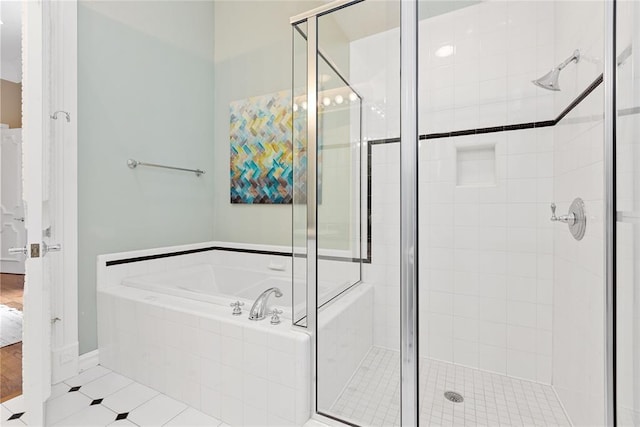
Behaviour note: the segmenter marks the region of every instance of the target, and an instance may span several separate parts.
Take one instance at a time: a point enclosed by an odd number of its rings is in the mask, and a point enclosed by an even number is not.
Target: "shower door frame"
[[[401,368],[400,417],[402,426],[417,426],[419,413],[418,396],[418,233],[418,105],[417,97],[418,81],[418,0],[400,0],[400,37],[401,41],[400,76],[400,124],[401,134],[400,171],[401,187],[400,268],[401,308],[400,312],[401,338],[400,346]],[[291,27],[306,22],[307,27],[307,171],[306,218],[307,331],[311,334],[311,400],[312,416],[330,424],[337,422],[350,423],[318,412],[317,401],[318,382],[317,372],[318,310],[317,279],[318,243],[317,238],[318,214],[317,210],[318,178],[317,172],[318,156],[318,115],[318,18],[322,16],[359,3],[366,0],[338,0],[290,18]]]
[[[401,41],[401,116],[400,120],[401,138],[401,283],[401,425],[416,426],[419,418],[418,391],[418,260],[418,231],[417,227],[418,209],[418,132],[417,128],[418,106],[417,99],[418,59],[418,0],[399,0],[401,11],[400,27]],[[616,274],[616,229],[615,193],[616,91],[617,66],[616,49],[616,0],[604,0],[604,62],[604,226],[605,308],[604,312],[605,336],[605,423],[609,426],[616,426],[616,346],[615,338]],[[337,0],[289,19],[291,26],[307,21],[307,96],[308,101],[307,124],[308,163],[307,210],[307,329],[312,335],[312,374],[311,407],[314,416],[332,424],[337,420],[318,414],[317,401],[316,351],[317,347],[317,91],[317,55],[318,51],[317,22],[318,17],[366,0]]]
[[[604,66],[603,73],[604,95],[604,155],[603,159],[604,183],[604,270],[605,276],[604,297],[605,305],[604,309],[605,371],[605,383],[604,387],[605,405],[605,422],[607,426],[617,426],[616,377],[616,230],[616,130],[617,108],[616,96],[617,86],[617,47],[616,43],[617,29],[617,0],[604,0]]]

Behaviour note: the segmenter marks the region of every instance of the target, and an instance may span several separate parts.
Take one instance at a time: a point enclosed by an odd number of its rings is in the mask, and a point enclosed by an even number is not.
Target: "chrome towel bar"
[[[138,161],[133,159],[128,159],[127,164],[129,168],[134,169],[138,166],[145,166],[161,168],[176,170],[195,173],[198,177],[203,174],[205,174],[205,171],[198,169],[192,169],[176,167],[156,164]]]

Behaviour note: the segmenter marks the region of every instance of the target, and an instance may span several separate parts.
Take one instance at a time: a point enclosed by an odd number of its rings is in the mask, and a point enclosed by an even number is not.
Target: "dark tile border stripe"
[[[550,120],[463,130],[419,135],[419,140],[425,140],[501,132],[554,126],[565,117],[604,81],[602,73],[573,101],[560,113],[556,119]],[[372,146],[401,142],[399,137],[387,138],[367,141],[367,250],[366,259],[329,256],[319,256],[319,259],[338,261],[371,263],[372,257],[372,226],[371,222],[372,210],[371,178],[372,172]],[[171,257],[191,254],[215,250],[244,253],[289,257],[293,256],[292,252],[284,252],[212,246],[202,248],[151,255],[107,261],[105,266],[111,266]],[[620,111],[620,115],[627,115],[640,113],[640,106]],[[303,257],[306,255],[302,254],[297,256]]]
[[[217,250],[222,251],[244,253],[275,256],[293,257],[292,252],[288,252],[261,250],[238,248],[234,248],[219,246],[212,246],[202,248],[180,251],[162,253],[158,254],[107,261],[105,264],[107,267],[112,266],[172,257],[192,254]],[[358,258],[319,255],[318,258],[324,260],[351,262],[357,263],[362,260]],[[363,263],[371,263],[370,259],[362,259]],[[303,258],[307,255],[301,254],[297,254],[294,256]]]
[[[419,140],[426,140],[473,135],[494,133],[527,129],[539,128],[555,126],[590,94],[603,82],[603,75],[601,74],[554,119],[550,120],[512,124],[498,126],[468,129],[454,131],[425,134],[419,135]],[[371,145],[376,145],[400,142],[400,137],[388,138],[367,141]]]
[[[278,256],[289,256],[293,255],[289,252],[283,252],[259,250],[223,247],[217,246],[212,246],[210,247],[200,248],[188,250],[163,253],[151,255],[107,261],[106,264],[107,267],[117,265],[138,262],[164,258],[186,255],[216,250],[220,250],[232,252],[236,252]]]

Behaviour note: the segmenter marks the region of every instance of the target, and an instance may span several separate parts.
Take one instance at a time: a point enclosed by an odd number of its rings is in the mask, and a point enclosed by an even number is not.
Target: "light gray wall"
[[[320,5],[318,1],[96,1],[81,0],[79,4],[79,299],[81,354],[97,348],[95,260],[99,254],[212,240],[291,246],[291,205],[231,205],[229,191],[229,105],[231,101],[291,89],[291,29],[289,17]],[[348,41],[336,23],[327,22],[323,48],[339,64],[348,64]],[[145,168],[130,171],[125,164],[128,158],[152,162],[205,169],[207,173],[199,179],[190,174]]]
[[[104,2],[80,1],[78,8],[79,57],[78,64],[79,116],[79,328],[80,352],[85,353],[97,347],[96,322],[96,255],[105,253],[213,240],[214,190],[214,79],[213,44],[214,12],[212,2]],[[126,164],[128,158],[151,162],[204,169],[208,173],[198,178],[193,174],[148,168],[130,170]]]

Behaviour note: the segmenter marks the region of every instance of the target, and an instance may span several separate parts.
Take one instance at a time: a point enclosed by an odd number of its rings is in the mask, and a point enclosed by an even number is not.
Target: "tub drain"
[[[456,392],[452,391],[446,391],[444,394],[445,398],[450,401],[454,403],[460,403],[464,401],[464,399],[462,395]]]

